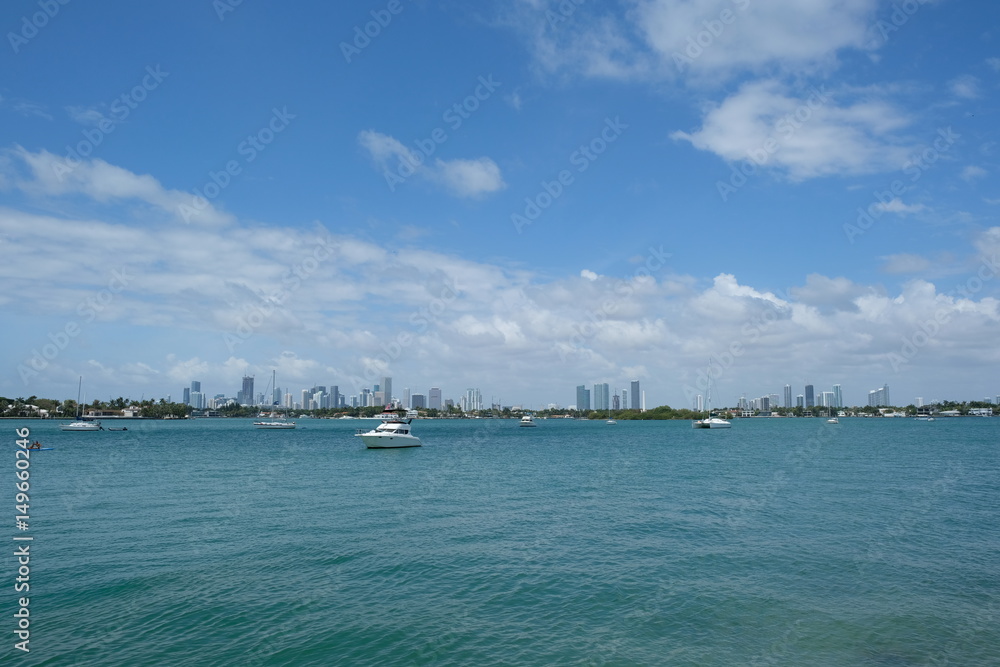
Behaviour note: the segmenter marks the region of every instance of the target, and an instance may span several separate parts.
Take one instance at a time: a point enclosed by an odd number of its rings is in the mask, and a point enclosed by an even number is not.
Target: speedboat
[[[532,415],[525,415],[520,419],[519,426],[522,427],[535,427],[536,425]]]
[[[410,419],[404,420],[394,416],[390,419],[386,419],[374,429],[370,430],[359,429],[354,437],[360,437],[368,449],[420,447],[422,443],[419,438],[410,433]]]
[[[267,430],[296,429],[296,423],[283,420],[273,420],[271,421],[264,421],[254,422],[253,426],[258,429]]]
[[[698,429],[714,429],[731,428],[731,423],[718,417],[711,416],[702,420],[696,420],[692,423],[692,427]]]
[[[76,421],[66,424],[60,424],[60,430],[65,431],[98,431],[103,430],[100,422],[86,421]]]

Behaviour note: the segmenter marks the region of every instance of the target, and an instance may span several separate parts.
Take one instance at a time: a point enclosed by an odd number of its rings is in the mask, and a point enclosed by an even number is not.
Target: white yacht
[[[69,423],[60,425],[60,430],[65,431],[96,431],[103,430],[100,422],[88,421],[76,421]]]
[[[693,428],[708,428],[712,429],[731,428],[731,424],[730,422],[715,416],[711,416],[702,420],[695,420],[692,425]]]
[[[522,427],[535,427],[536,425],[532,415],[525,415],[520,419],[519,426]]]
[[[66,424],[60,424],[60,430],[65,431],[98,431],[103,430],[100,422],[92,421],[84,421],[81,415],[81,411],[82,405],[81,401],[82,383],[82,376],[80,376],[78,387],[77,413],[73,422]]]
[[[280,430],[295,429],[296,425],[294,421],[290,422],[283,419],[277,420],[253,422],[253,426],[258,429],[267,430]]]
[[[731,428],[731,423],[717,416],[713,416],[711,406],[711,376],[709,373],[709,381],[706,393],[706,400],[708,411],[708,415],[705,419],[692,421],[692,427],[696,429],[720,429]]]
[[[368,449],[399,448],[420,447],[422,443],[419,438],[410,433],[410,420],[404,420],[394,416],[390,419],[386,419],[374,429],[370,430],[359,429],[355,436],[360,437]]]

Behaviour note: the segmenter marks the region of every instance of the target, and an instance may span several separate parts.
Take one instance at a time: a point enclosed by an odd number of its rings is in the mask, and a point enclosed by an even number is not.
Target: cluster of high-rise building
[[[803,393],[795,395],[793,400],[793,391],[791,385],[785,384],[782,399],[779,404],[779,394],[771,394],[748,400],[745,395],[739,399],[737,407],[741,410],[769,411],[781,407],[810,409],[816,407],[839,408],[847,407],[843,397],[842,386],[838,384],[833,385],[830,391],[817,391],[813,384],[805,384]],[[888,384],[880,388],[869,392],[867,405],[875,407],[891,407]],[[703,409],[699,404],[698,409]]]
[[[241,389],[232,398],[220,393],[209,400],[201,391],[201,381],[192,381],[191,386],[183,389],[183,402],[197,409],[216,409],[231,405],[273,407],[308,410],[331,408],[352,407],[356,408],[375,407],[414,409],[448,409],[457,404],[466,412],[481,411],[484,407],[481,391],[477,388],[468,388],[457,402],[451,399],[444,400],[440,387],[432,387],[425,393],[412,393],[408,387],[404,389],[402,399],[393,396],[392,377],[384,377],[370,388],[362,388],[357,395],[349,396],[341,393],[339,386],[316,385],[302,390],[298,396],[275,386],[268,396],[263,392],[255,394],[254,384],[255,377],[243,376]]]
[[[594,384],[592,390],[585,385],[576,386],[576,409],[580,411],[601,411],[626,409],[645,410],[644,397],[640,389],[639,381],[632,381],[629,389],[623,388],[612,395],[609,383],[602,383]]]

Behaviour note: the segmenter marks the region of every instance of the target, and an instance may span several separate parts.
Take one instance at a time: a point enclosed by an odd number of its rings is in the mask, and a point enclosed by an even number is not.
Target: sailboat
[[[696,420],[692,423],[692,427],[698,429],[716,429],[731,428],[731,423],[712,414],[711,403],[711,373],[709,367],[709,379],[707,393],[707,401],[708,417],[701,420]]]
[[[258,429],[265,430],[286,430],[295,429],[296,425],[294,421],[289,421],[285,418],[275,419],[267,421],[262,421],[254,422],[253,426]],[[276,375],[276,371],[272,371],[272,380],[270,386],[273,391],[276,386],[275,381]]]
[[[78,395],[76,420],[67,424],[60,424],[60,430],[65,431],[98,431],[103,430],[100,422],[90,421],[83,421],[81,414],[81,408],[82,376],[80,376],[78,388]]]
[[[611,409],[609,405],[608,414],[608,418],[605,424],[614,425],[618,423],[612,418],[611,413]],[[617,399],[617,394],[616,397]]]

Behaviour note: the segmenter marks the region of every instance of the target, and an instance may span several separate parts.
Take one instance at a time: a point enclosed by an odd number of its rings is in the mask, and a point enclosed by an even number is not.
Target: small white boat
[[[103,430],[100,422],[86,421],[76,421],[69,423],[60,425],[60,430],[65,431],[98,431]]]
[[[712,388],[711,379],[711,375],[709,375],[709,380],[706,395],[706,400],[708,412],[708,417],[701,420],[696,420],[692,422],[692,428],[699,429],[724,429],[731,428],[730,422],[713,415],[711,406],[712,404],[712,396],[711,392]]]
[[[839,424],[839,420],[836,416],[831,418],[827,419],[827,423],[832,424]]]
[[[692,423],[692,427],[698,429],[714,429],[731,428],[731,423],[718,417],[712,416],[702,420],[696,420]]]
[[[520,419],[519,426],[522,427],[535,427],[536,425],[532,415],[525,415]]]
[[[410,433],[410,420],[404,420],[394,416],[390,419],[386,419],[374,429],[370,430],[359,429],[354,437],[360,437],[368,449],[399,448],[420,447],[422,444],[419,438]]]
[[[934,421],[934,418],[929,416],[918,416],[914,418],[917,421]]]
[[[296,429],[296,423],[283,420],[273,420],[271,421],[264,421],[254,422],[253,426],[258,429],[267,430],[279,430]]]
[[[81,414],[81,408],[82,376],[80,376],[78,387],[77,412],[74,422],[66,424],[60,424],[60,430],[65,431],[98,431],[103,430],[100,422],[92,421],[83,421]]]

